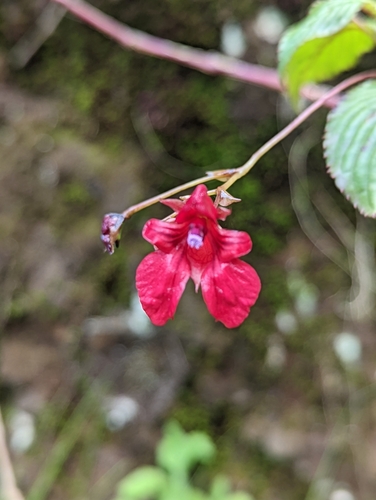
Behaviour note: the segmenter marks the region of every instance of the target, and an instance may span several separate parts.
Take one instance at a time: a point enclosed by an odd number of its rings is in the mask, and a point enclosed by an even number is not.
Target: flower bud
[[[105,247],[105,250],[112,254],[113,254],[116,246],[116,249],[119,245],[119,241],[121,236],[121,228],[124,221],[124,217],[120,214],[115,213],[111,213],[105,215],[102,222],[101,233],[101,239]]]

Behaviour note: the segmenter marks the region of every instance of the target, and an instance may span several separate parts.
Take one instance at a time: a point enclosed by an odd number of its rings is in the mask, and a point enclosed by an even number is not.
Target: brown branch
[[[127,26],[114,19],[82,0],[50,0],[61,5],[82,21],[116,41],[124,47],[140,53],[171,61],[197,70],[206,74],[223,75],[234,79],[281,92],[282,88],[277,71],[271,68],[253,64],[226,56],[218,52],[199,49],[150,35]],[[313,101],[321,97],[328,89],[315,85],[308,85],[302,89],[302,95],[309,100]],[[325,102],[328,107],[334,107],[339,99],[333,99]]]

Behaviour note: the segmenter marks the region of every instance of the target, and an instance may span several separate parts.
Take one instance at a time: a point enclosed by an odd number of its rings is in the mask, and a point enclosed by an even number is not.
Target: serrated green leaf
[[[376,81],[367,81],[348,92],[343,101],[333,110],[329,113],[326,127],[324,144],[326,160],[330,173],[333,177],[337,186],[360,212],[367,216],[376,217]]]
[[[129,474],[119,483],[116,500],[140,500],[152,497],[156,497],[160,495],[161,491],[166,487],[168,480],[165,472],[158,467],[148,466],[144,466],[135,470]]]
[[[375,44],[374,38],[368,30],[364,31],[356,24],[352,22],[356,14],[360,11],[365,0],[326,0],[314,3],[306,18],[289,28],[282,37],[279,47],[279,72],[283,83],[286,87],[294,104],[297,104],[300,87],[309,82],[318,82],[329,79],[342,72],[354,66],[360,56],[374,48]]]
[[[288,28],[283,35],[279,44],[279,67],[282,72],[291,59],[294,53],[302,44],[315,38],[322,38],[330,36],[341,30],[349,24],[360,10],[364,0],[327,0],[325,1],[315,2],[311,7],[306,17],[301,21]]]
[[[191,467],[199,462],[204,463],[211,459],[214,455],[215,451],[214,445],[207,434],[200,432],[185,433],[177,422],[170,422],[165,429],[164,436],[157,449],[156,454],[156,460],[159,465],[163,467],[172,474],[186,475]]]
[[[334,35],[323,38],[317,38],[306,43],[297,50],[287,67],[287,76],[285,80],[290,95],[293,103],[297,103],[300,88],[306,83],[319,82],[327,80],[348,69],[354,66],[361,55],[373,49],[374,43],[372,36],[366,33],[353,23],[351,23],[346,27]]]

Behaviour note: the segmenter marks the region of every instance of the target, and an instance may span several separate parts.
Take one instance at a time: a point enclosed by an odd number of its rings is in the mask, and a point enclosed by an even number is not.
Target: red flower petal
[[[142,306],[146,313],[154,324],[160,326],[165,324],[168,320],[174,316],[177,306],[190,275],[190,266],[182,250],[166,254],[159,251],[155,251],[144,258],[138,267],[136,273],[136,286]]]
[[[222,221],[225,221],[228,216],[231,215],[231,209],[226,208],[218,206],[217,209],[217,218]]]
[[[234,328],[238,326],[245,320],[249,313],[251,307],[257,300],[261,287],[261,282],[255,270],[248,264],[238,259],[225,263],[219,261],[215,259],[212,265],[208,265],[204,271],[202,276],[201,283],[203,297],[209,311],[215,319],[220,321],[228,328]]]
[[[154,245],[163,252],[168,253],[175,249],[186,235],[186,224],[178,224],[175,222],[166,222],[156,219],[151,219],[145,223],[142,234],[145,240]]]
[[[214,227],[210,227],[210,232],[214,241],[215,241],[218,246],[217,253],[218,260],[222,262],[227,262],[247,254],[252,250],[252,242],[248,233],[241,231],[224,229],[218,226]]]
[[[185,203],[185,201],[177,199],[171,198],[173,199],[164,199],[159,202],[167,206],[173,210],[175,212],[177,212],[181,210]]]
[[[186,203],[187,202],[182,200],[171,198],[173,199],[168,199],[162,200],[159,202],[167,206],[173,210],[175,212],[179,212],[183,207]],[[225,208],[220,206],[216,208],[217,214],[216,213],[216,218],[221,220],[224,221],[231,213],[231,209]],[[206,194],[207,198],[213,203],[213,202],[210,197]]]
[[[198,185],[184,205],[180,210],[176,218],[176,222],[179,223],[186,222],[193,218],[200,217],[205,217],[212,221],[216,221],[218,217],[217,210],[211,198],[207,194],[207,190],[206,186],[202,185]]]

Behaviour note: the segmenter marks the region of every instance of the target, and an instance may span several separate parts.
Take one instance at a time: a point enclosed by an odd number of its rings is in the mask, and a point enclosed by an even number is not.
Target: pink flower
[[[246,232],[222,229],[217,222],[218,218],[223,220],[230,214],[230,210],[215,206],[204,185],[198,185],[186,202],[174,199],[161,201],[177,213],[175,220],[168,222],[155,219],[147,221],[143,230],[143,237],[157,249],[143,259],[136,272],[136,284],[142,306],[154,325],[162,325],[174,316],[179,301],[189,278],[193,279],[197,292],[201,284],[203,298],[211,314],[229,328],[237,327],[244,321],[258,297],[261,287],[261,282],[255,270],[248,264],[238,258],[250,252],[253,243]]]

